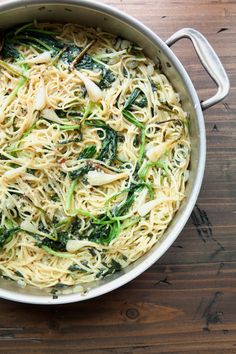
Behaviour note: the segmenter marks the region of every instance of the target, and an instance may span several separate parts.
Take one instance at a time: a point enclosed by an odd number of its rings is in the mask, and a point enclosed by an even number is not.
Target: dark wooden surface
[[[130,283],[111,293],[96,299],[81,303],[53,307],[24,305],[0,300],[0,353],[120,353],[202,353],[213,354],[236,353],[236,113],[236,1],[219,0],[214,1],[206,0],[173,1],[169,0],[108,0],[104,2],[120,9],[142,21],[164,39],[180,28],[190,26],[200,30],[209,40],[221,58],[230,78],[231,84],[231,93],[223,102],[205,112],[205,118],[207,134],[207,160],[205,176],[201,192],[192,217],[177,240],[164,256],[150,269]],[[201,98],[205,98],[214,94],[214,86],[200,65],[189,42],[184,40],[172,47],[188,70]]]

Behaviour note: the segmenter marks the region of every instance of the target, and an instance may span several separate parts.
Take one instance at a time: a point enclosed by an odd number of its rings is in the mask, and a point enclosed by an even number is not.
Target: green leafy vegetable
[[[123,110],[127,111],[131,109],[133,104],[142,108],[146,106],[147,104],[147,99],[145,95],[139,88],[135,88],[133,92],[130,95],[126,101],[124,105]],[[139,100],[137,99],[140,98]]]
[[[89,164],[85,164],[84,166],[79,168],[79,169],[72,171],[69,172],[69,177],[73,180],[79,179],[80,178],[86,174],[91,170],[91,165]],[[74,190],[75,186],[74,184],[73,186],[74,188],[70,187]]]
[[[120,231],[120,222],[118,221],[113,222],[115,223],[109,224],[104,224],[104,225],[92,223],[90,227],[91,231],[88,235],[88,239],[93,242],[95,242],[103,244],[109,244],[113,239],[117,237]]]
[[[139,122],[134,116],[131,112],[124,110],[123,109],[122,113],[125,119],[129,121],[129,122],[133,124],[139,128],[143,129],[145,128],[143,124],[144,123]]]
[[[78,181],[78,179],[80,177],[75,178],[77,179],[74,179],[69,188],[68,193],[67,191],[66,206],[66,210],[70,210],[72,201],[73,194],[77,185]],[[70,176],[72,179],[73,175],[72,173],[72,177],[71,177],[71,173]]]
[[[9,106],[14,99],[17,95],[19,90],[24,86],[27,81],[27,78],[25,76],[21,76],[19,79],[17,84],[11,93],[8,95],[6,100],[2,106],[0,110],[0,116],[3,112],[3,108],[4,109]]]
[[[92,164],[85,164],[85,165],[76,170],[72,171],[69,172],[69,175],[72,180],[77,180],[87,173],[93,168],[91,165]],[[92,158],[96,153],[96,146],[94,145],[90,145],[82,151],[78,157],[79,161],[81,159]],[[74,194],[73,193],[73,192],[76,186],[76,183],[75,183],[71,185],[70,193]]]
[[[96,41],[95,39],[91,41],[86,47],[82,49],[75,59],[73,61],[71,65],[72,65],[72,67],[76,66],[82,60],[86,53],[93,45]]]
[[[10,73],[16,76],[24,76],[22,72],[17,71],[15,68],[4,61],[2,60],[0,60],[0,66],[7,70]]]
[[[72,109],[71,108],[67,109],[56,109],[55,112],[59,118],[65,118],[75,120],[81,120],[81,119],[83,116],[82,112],[76,109]]]
[[[54,256],[61,258],[71,258],[74,256],[71,254],[66,253],[68,252],[61,252],[53,250],[53,249],[46,245],[41,245],[38,247],[40,247],[46,251],[48,253]]]
[[[143,95],[142,91],[138,88],[136,88],[127,100],[122,111],[123,117],[131,123],[135,125],[137,127],[141,129],[141,136],[140,149],[138,163],[140,166],[142,162],[144,157],[146,139],[145,126],[142,122],[138,121],[135,117],[129,110],[134,103],[137,104],[136,100],[141,93]],[[146,97],[144,96],[139,103],[143,100],[146,100]],[[135,143],[137,143],[137,139],[136,138]],[[139,141],[139,136],[138,139]]]
[[[143,184],[132,184],[130,188],[125,201],[124,201],[114,208],[112,212],[112,216],[118,217],[116,216],[122,216],[127,213],[134,202],[136,198],[143,188],[144,188],[145,184],[141,183]]]
[[[113,74],[111,70],[104,67],[103,68],[99,67],[102,69],[102,77],[98,85],[101,89],[105,89],[111,87],[112,84],[116,79],[115,75]]]
[[[85,272],[86,274],[86,270],[77,264],[74,264],[68,267],[68,269],[69,271],[76,272],[74,271]]]
[[[144,157],[145,149],[146,138],[145,129],[142,129],[141,132],[141,142],[139,154],[138,164],[141,165]]]
[[[129,110],[133,103],[135,102],[141,91],[139,88],[135,88],[134,90],[129,97],[125,103],[123,109],[125,110]]]
[[[141,100],[136,100],[135,103],[135,105],[141,108],[142,108],[146,107],[148,102],[146,96],[143,94],[141,98],[139,99]]]
[[[26,72],[28,68],[26,64],[22,64],[22,73],[19,73],[10,67],[11,72],[16,72],[14,74],[18,76],[20,76],[18,82],[13,90],[6,98],[0,110],[0,114],[3,118],[4,116],[4,111],[11,103],[17,95],[19,90],[24,86],[27,81]],[[23,59],[23,57],[19,51],[15,48],[12,42],[12,38],[14,37],[14,32],[12,31],[8,31],[5,35],[3,48],[2,49],[2,54],[3,58],[10,58],[14,60],[12,61],[17,61],[21,59]],[[9,67],[9,65],[3,61],[1,61],[2,65],[6,67]]]
[[[5,226],[1,226],[0,229],[0,248],[2,248],[6,243],[10,242],[14,234],[18,233],[20,230],[20,228],[18,227],[14,227],[8,228]]]
[[[74,181],[72,183],[70,186],[67,196],[66,205],[66,209],[68,210],[70,209],[72,200],[73,194],[78,182],[78,179],[82,177],[84,174],[88,173],[91,168],[92,167],[87,165],[69,173],[70,178]],[[78,158],[79,159],[86,159],[91,158],[95,155],[97,150],[95,145],[90,145],[81,152]]]
[[[148,162],[139,170],[138,174],[140,179],[143,180],[145,179],[150,167],[162,168],[166,173],[169,173],[169,170],[166,162],[159,160],[155,162]]]
[[[48,232],[48,238],[47,236],[42,239],[41,238],[37,238],[37,245],[45,249],[45,247],[57,252],[60,251],[66,251],[66,246],[67,242],[71,239],[80,239],[81,237],[80,232],[79,234],[80,224],[80,220],[76,217],[71,217],[67,218],[61,222],[57,223],[51,226],[55,229],[55,239],[52,239],[50,233],[47,230],[43,229],[43,230],[45,234]]]
[[[79,130],[81,129],[81,125],[59,125],[59,129],[64,131]]]
[[[101,120],[95,119],[97,120],[86,120],[85,123],[86,125],[93,126],[99,128],[100,128],[104,131],[105,135],[105,137],[102,141],[102,146],[98,156],[97,159],[98,160],[105,162],[108,164],[110,164],[114,161],[116,157],[117,151],[118,136],[116,131],[115,131]],[[101,137],[103,137],[103,132],[102,134],[99,130],[97,134]]]
[[[66,245],[69,239],[69,235],[68,232],[58,232],[56,236],[56,240],[53,240],[46,237],[41,241],[36,244],[40,247],[45,246],[46,246],[56,251],[65,251],[66,249]]]
[[[6,35],[5,39],[1,54],[2,54],[2,57],[6,59],[7,58],[11,58],[15,61],[22,58],[18,50],[8,41],[7,37]]]
[[[96,145],[91,145],[87,147],[80,153],[80,154],[78,158],[79,159],[81,159],[92,158],[96,153],[97,152]]]
[[[61,55],[60,59],[66,64],[71,64],[75,58],[79,55],[81,51],[79,47],[74,44],[71,44],[70,46],[69,44]]]
[[[2,52],[4,57],[10,57],[16,60],[21,58],[21,54],[19,52],[15,47],[15,45],[22,45],[32,46],[36,48],[41,51],[46,50],[50,51],[52,55],[57,55],[64,46],[63,42],[55,38],[55,33],[53,32],[41,29],[35,28],[33,23],[29,23],[22,26],[18,26],[6,32],[4,45]]]
[[[40,32],[32,31],[28,28],[27,30],[23,32],[22,31],[20,35],[16,35],[13,39],[13,41],[19,44],[32,45],[36,46],[37,47],[42,50],[46,50],[50,51],[53,56],[58,54],[60,50],[64,47],[64,43],[63,42],[58,40],[54,37],[50,35]]]
[[[78,58],[80,58],[78,62],[74,64],[74,66],[77,70],[82,69],[93,71],[98,70],[96,69],[100,70],[101,74],[101,79],[98,85],[101,89],[109,88],[115,80],[116,79],[115,75],[111,72],[112,71],[100,63],[98,63],[88,54],[82,51],[84,51],[84,50],[80,48],[73,44],[74,45],[69,45],[66,50],[62,53],[61,58],[62,61],[66,64],[71,64]],[[81,56],[79,55],[84,54]]]
[[[112,274],[121,270],[122,268],[121,264],[113,259],[112,258],[110,266],[104,263],[103,264],[107,269],[108,270],[103,273],[103,276],[108,276],[106,275]]]

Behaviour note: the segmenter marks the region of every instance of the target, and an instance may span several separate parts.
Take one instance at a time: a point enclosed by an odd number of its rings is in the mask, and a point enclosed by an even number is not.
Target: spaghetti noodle
[[[177,211],[184,196],[190,156],[190,145],[187,114],[182,109],[179,96],[152,60],[146,57],[140,47],[128,41],[97,29],[86,28],[73,24],[66,25],[35,22],[9,30],[2,45],[0,65],[0,96],[1,100],[0,117],[0,270],[2,275],[23,284],[29,284],[39,288],[48,288],[59,285],[70,286],[96,280],[121,269],[145,254],[161,237]]]

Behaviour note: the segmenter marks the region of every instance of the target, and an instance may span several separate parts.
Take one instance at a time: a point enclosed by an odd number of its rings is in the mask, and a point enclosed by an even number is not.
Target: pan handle
[[[225,70],[219,58],[214,50],[206,38],[199,32],[191,28],[183,28],[175,33],[169,38],[167,39],[166,44],[171,47],[174,43],[183,38],[188,38],[191,40],[197,54],[203,66],[209,75],[213,80],[216,84],[218,88],[217,93],[212,97],[202,102],[201,105],[202,109],[204,110],[214,105],[222,100],[228,94],[230,86],[229,80]]]

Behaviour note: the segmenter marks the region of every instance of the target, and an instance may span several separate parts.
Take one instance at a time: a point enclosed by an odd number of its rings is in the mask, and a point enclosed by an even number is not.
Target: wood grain
[[[136,354],[151,353],[188,353],[225,354],[236,353],[236,163],[236,10],[236,1],[222,0],[215,1],[205,0],[176,1],[172,0],[107,0],[102,2],[120,9],[139,19],[164,39],[182,27],[193,27],[201,31],[209,40],[219,55],[230,77],[231,89],[229,96],[221,103],[205,112],[205,117],[207,136],[207,161],[205,175],[201,192],[192,216],[178,239],[158,263],[135,280],[119,289],[99,298],[81,303],[51,307],[19,304],[0,300],[0,353],[51,353],[97,353]],[[215,87],[199,63],[188,40],[183,40],[172,48],[187,69],[201,98],[209,97],[214,93]]]

